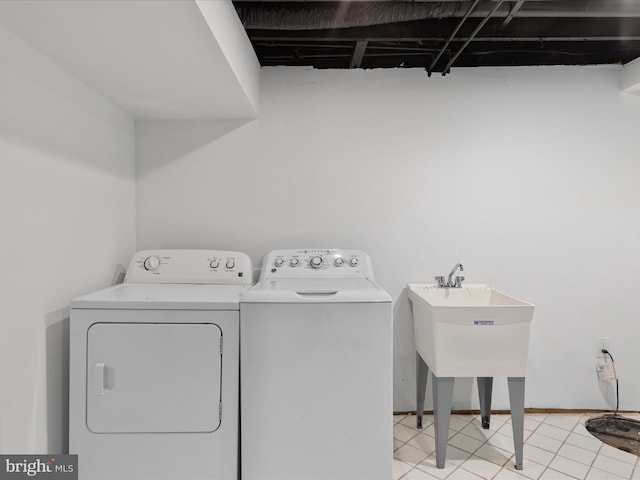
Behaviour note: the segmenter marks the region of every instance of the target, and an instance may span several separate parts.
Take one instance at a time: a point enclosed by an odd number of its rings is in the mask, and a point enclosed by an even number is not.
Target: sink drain
[[[606,444],[621,450],[635,455],[640,456],[640,421],[619,416],[616,414],[607,414],[589,419],[585,425],[587,430],[594,436]]]

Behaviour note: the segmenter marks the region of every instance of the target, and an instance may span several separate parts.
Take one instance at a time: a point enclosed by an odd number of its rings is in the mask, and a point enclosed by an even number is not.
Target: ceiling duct
[[[317,2],[286,4],[282,4],[267,2],[246,4],[242,2],[236,3],[236,9],[245,29],[282,30],[310,30],[339,29],[396,23],[434,18],[462,16],[468,8],[468,2],[449,2],[412,3],[404,2]]]
[[[493,16],[507,18],[511,13],[520,18],[547,17],[601,18],[640,17],[640,1],[613,2],[604,0],[597,1],[585,0],[529,0],[524,7],[521,2],[507,2],[494,12],[496,1],[490,0],[482,0],[476,7],[471,9],[474,2],[465,0],[431,1],[396,0],[382,1],[279,1],[235,0],[235,7],[245,29],[293,31],[339,29],[389,24],[430,19],[437,19],[464,16],[469,10],[473,10],[472,17],[484,18],[492,12]],[[521,4],[517,9],[512,9],[512,4]]]

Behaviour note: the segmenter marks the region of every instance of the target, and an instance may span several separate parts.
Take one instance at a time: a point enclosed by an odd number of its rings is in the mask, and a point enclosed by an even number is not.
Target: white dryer
[[[330,249],[274,250],[265,256],[259,282],[241,299],[241,460],[243,480],[344,480],[348,479],[387,480],[392,479],[392,300],[375,282],[369,257],[363,251]]]
[[[247,255],[238,252],[205,250],[158,250],[137,252],[129,265],[124,283],[72,300],[70,322],[70,410],[69,451],[78,455],[80,480],[105,479],[193,479],[238,480],[239,380],[239,298],[252,284],[252,265]]]

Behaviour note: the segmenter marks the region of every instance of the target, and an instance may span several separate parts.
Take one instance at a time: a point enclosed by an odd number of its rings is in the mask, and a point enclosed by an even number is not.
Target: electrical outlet
[[[616,379],[616,375],[615,371],[613,367],[610,363],[600,363],[596,365],[596,370],[599,381],[612,381]]]
[[[609,351],[610,337],[597,337],[597,352],[596,357],[599,358],[604,358],[607,356],[601,352],[603,351],[601,350],[605,350]]]

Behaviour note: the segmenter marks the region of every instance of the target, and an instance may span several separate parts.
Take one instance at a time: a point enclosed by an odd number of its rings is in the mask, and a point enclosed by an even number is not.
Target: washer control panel
[[[373,274],[370,260],[367,254],[359,250],[331,249],[288,249],[284,250],[275,250],[268,253],[264,258],[262,267],[261,278],[308,277],[360,277],[373,278]]]
[[[252,264],[250,258],[242,252],[215,250],[165,249],[158,250],[145,250],[137,252],[132,259],[127,270],[125,282],[130,283],[182,283],[205,284],[235,284],[248,285],[252,284]]]

